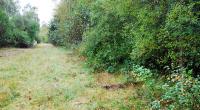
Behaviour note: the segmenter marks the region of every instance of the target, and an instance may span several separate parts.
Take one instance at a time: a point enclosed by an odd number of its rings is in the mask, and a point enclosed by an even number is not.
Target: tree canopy
[[[199,9],[199,2],[191,0],[152,0],[114,0],[62,0],[56,11],[56,13],[50,25],[49,38],[52,43],[56,45],[63,45],[68,46],[76,44],[81,45],[79,49],[87,58],[88,64],[95,69],[104,70],[111,72],[117,71],[123,68],[127,68],[129,70],[131,64],[137,64],[142,65],[148,68],[159,70],[163,73],[168,73],[179,68],[186,68],[189,70],[193,70],[194,74],[198,74],[200,66],[199,53],[200,48],[199,39],[200,32]]]
[[[1,0],[0,3],[0,27],[1,29],[0,34],[1,32],[0,39],[0,47],[10,46],[23,47],[30,47],[32,46],[34,41],[38,41],[39,42],[38,36],[39,28],[39,21],[38,16],[36,12],[36,8],[29,5],[26,6],[23,10],[22,14],[20,13],[18,3],[13,0]]]

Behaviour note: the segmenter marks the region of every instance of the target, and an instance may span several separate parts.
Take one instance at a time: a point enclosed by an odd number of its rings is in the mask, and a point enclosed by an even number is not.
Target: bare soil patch
[[[18,54],[22,53],[27,50],[25,49],[17,49],[11,48],[13,49],[5,48],[3,49],[1,49],[0,52],[0,57],[7,57],[14,56]]]

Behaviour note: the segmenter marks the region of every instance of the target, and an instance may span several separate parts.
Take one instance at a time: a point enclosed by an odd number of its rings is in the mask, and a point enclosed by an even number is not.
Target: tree
[[[29,5],[28,6],[24,8],[23,14],[20,14],[17,3],[12,0],[2,0],[0,3],[1,4],[0,9],[1,16],[0,17],[1,22],[0,23],[1,27],[1,31],[0,46],[8,46],[27,47],[31,47],[34,41],[36,40],[39,42],[38,36],[39,28],[39,21],[38,16],[36,12],[36,8]]]
[[[8,45],[9,42],[10,44],[10,37],[9,39],[10,35],[11,30],[10,29],[9,18],[6,14],[6,13],[0,9],[0,47]]]
[[[42,42],[43,42],[47,43],[48,41],[48,33],[49,29],[48,31],[48,25],[47,24],[43,24],[40,28],[39,36]]]
[[[105,70],[112,72],[120,70],[126,70],[130,71],[132,64],[141,65],[151,69],[160,71],[160,73],[172,73],[175,71],[181,70],[181,68],[185,68],[188,70],[193,70],[193,74],[198,74],[200,69],[200,58],[199,60],[200,48],[199,40],[200,32],[200,17],[199,12],[200,2],[193,0],[116,0],[62,0],[56,12],[55,16],[50,29],[50,37],[54,43],[63,45],[70,44],[68,46],[73,44],[80,45],[79,49],[85,57],[87,57],[88,64],[96,69]]]

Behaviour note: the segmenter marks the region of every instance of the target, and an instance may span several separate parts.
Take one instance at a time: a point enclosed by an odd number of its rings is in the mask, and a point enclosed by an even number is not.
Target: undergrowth
[[[144,86],[136,90],[139,98],[145,99],[148,103],[150,108],[154,110],[158,110],[165,109],[170,110],[189,109],[196,110],[200,109],[200,82],[199,77],[195,78],[191,76],[192,72],[190,71],[186,71],[186,69],[182,69],[177,72],[177,71],[170,75],[162,76],[157,76],[151,72],[151,71],[140,66],[134,66],[134,71],[130,74],[133,76],[129,76],[127,81],[130,82],[140,81],[144,82]],[[132,79],[129,78],[132,77]]]

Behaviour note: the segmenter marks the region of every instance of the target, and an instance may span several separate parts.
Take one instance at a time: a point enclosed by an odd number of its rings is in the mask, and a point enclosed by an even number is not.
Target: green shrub
[[[188,75],[184,75],[185,73],[181,74],[183,75],[178,74],[174,74],[169,77],[168,80],[169,80],[166,84],[162,86],[163,90],[165,91],[159,100],[154,101],[152,104],[152,108],[157,109],[167,109],[171,110],[184,109],[191,109],[196,110],[200,109],[200,88],[200,83],[199,79],[190,77],[186,76]]]
[[[47,24],[43,24],[40,28],[40,30],[38,38],[40,40],[39,44],[41,42],[48,43],[48,34],[49,28]]]
[[[64,42],[65,39],[60,35],[59,36],[58,27],[58,21],[54,19],[51,23],[50,23],[48,36],[50,36],[48,38],[50,43],[52,43],[54,45],[60,46],[64,46],[65,43]]]
[[[23,47],[21,48],[27,47],[25,48],[30,47],[33,45],[33,41],[32,40],[28,35],[28,33],[24,31],[18,31],[20,30],[16,31],[14,35],[15,37],[15,46],[18,47]]]
[[[173,74],[166,76],[162,78],[160,77],[156,77],[150,70],[140,66],[136,65],[135,65],[132,73],[127,78],[127,82],[133,82],[137,83],[142,81],[144,85],[142,88],[137,89],[137,94],[139,97],[143,97],[150,105],[153,110],[162,110],[162,109],[166,110],[170,110],[189,109],[196,110],[200,109],[200,83],[200,79],[192,77],[192,71],[186,71],[186,69],[181,69],[173,72]]]
[[[158,59],[157,60],[157,65],[160,65],[164,67],[168,66],[171,70],[175,69],[178,67],[184,67],[189,69],[193,69],[193,71],[195,74],[199,73],[199,61],[200,63],[199,54],[199,48],[200,44],[198,36],[200,35],[200,31],[198,27],[200,27],[200,23],[197,16],[196,17],[192,11],[193,5],[193,3],[187,4],[182,4],[178,3],[173,5],[169,13],[167,14],[166,23],[163,29],[161,29],[161,33],[159,35],[157,39],[158,46],[159,46],[157,51],[162,54],[155,56],[160,57],[162,58]]]
[[[88,64],[96,70],[105,70],[109,72],[125,71],[127,72],[132,70],[132,64],[142,65],[147,68],[158,70],[161,74],[172,73],[172,71],[182,67],[193,70],[194,75],[198,75],[200,68],[199,44],[200,26],[199,17],[200,6],[198,1],[186,0],[138,0],[97,0],[63,0],[56,11],[54,18],[50,25],[49,36],[50,42],[55,45],[70,46],[81,44],[79,49],[81,52],[87,59]]]
[[[10,32],[11,34],[11,28],[10,30],[11,27],[9,22],[9,18],[4,11],[0,9],[0,47],[9,45],[11,41],[10,34],[11,36]]]
[[[59,45],[68,47],[69,46],[78,45],[81,43],[83,35],[84,30],[85,31],[88,24],[89,18],[87,17],[89,17],[88,13],[89,13],[88,7],[90,3],[90,0],[63,0],[58,6],[53,20],[50,24],[49,29],[49,41],[55,45]]]
[[[38,36],[39,26],[39,22],[37,14],[35,13],[36,11],[34,7],[29,6],[25,8],[24,9],[23,13],[21,15],[17,7],[17,3],[13,0],[4,0],[0,2],[1,6],[0,7],[0,47],[10,46],[25,47],[31,47],[34,41],[36,40],[39,42]]]
[[[94,4],[92,4],[90,15],[91,19],[91,25],[90,27],[85,33],[82,52],[88,59],[88,64],[94,68],[94,69],[103,70],[105,69],[109,72],[114,72],[120,69],[120,67],[124,65],[126,62],[127,66],[130,61],[130,59],[129,55],[131,51],[132,46],[131,45],[132,41],[131,36],[126,35],[126,31],[129,31],[123,26],[127,23],[125,21],[129,19],[128,16],[130,15],[126,13],[122,11],[123,12],[118,12],[114,9],[121,8],[127,8],[129,5],[126,6],[127,2],[117,0],[118,1],[106,1],[108,2],[102,1],[94,2]],[[122,5],[124,7],[119,7]],[[114,5],[114,8],[110,8],[113,7]]]

